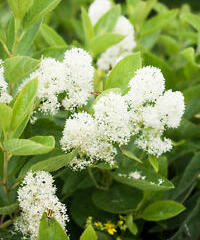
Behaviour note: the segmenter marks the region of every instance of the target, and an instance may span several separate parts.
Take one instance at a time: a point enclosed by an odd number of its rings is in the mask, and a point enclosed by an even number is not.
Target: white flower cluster
[[[130,115],[128,111],[128,106],[125,100],[121,95],[122,94],[117,94],[113,92],[111,92],[106,95],[101,97],[96,103],[93,108],[94,108],[94,115],[98,123],[99,128],[100,128],[103,133],[105,139],[110,142],[117,143],[120,145],[123,145],[128,143],[130,139],[132,126],[131,127],[131,122]]]
[[[129,20],[125,17],[124,16],[120,16],[117,21],[116,25],[113,31],[113,33],[120,34],[124,36],[125,37],[122,41],[117,44],[112,46],[105,51],[100,57],[97,62],[97,65],[100,70],[109,70],[111,66],[113,68],[118,61],[118,60],[130,54],[135,46],[136,46],[136,43],[134,39],[134,29],[132,25]],[[95,0],[91,5],[89,9],[89,14],[92,24],[95,25],[102,16],[111,9],[112,5],[110,1],[111,0]]]
[[[171,150],[172,146],[171,140],[162,137],[163,133],[166,128],[175,128],[179,126],[185,108],[184,103],[184,98],[181,92],[173,92],[169,90],[164,93],[165,87],[165,80],[160,70],[154,67],[148,67],[144,67],[138,70],[136,74],[129,84],[130,89],[125,97],[128,104],[130,108],[130,112],[133,124],[135,128],[135,133],[138,133],[138,137],[136,140],[137,145],[142,149],[153,155],[159,156],[163,153]]]
[[[101,17],[111,9],[112,5],[110,0],[96,0],[90,5],[89,9],[88,14],[90,18],[93,25],[95,25]]]
[[[75,113],[73,118],[67,120],[63,133],[63,136],[61,140],[61,145],[63,150],[67,152],[78,147],[79,151],[79,156],[72,161],[71,166],[74,170],[78,169],[82,169],[94,163],[94,161],[103,160],[107,162],[111,165],[115,164],[114,163],[114,157],[116,154],[116,149],[112,145],[112,144],[105,140],[98,126],[98,122],[89,114],[85,112],[80,113]]]
[[[39,111],[40,110],[45,113],[55,114],[62,104],[66,110],[72,110],[76,107],[82,106],[86,104],[88,99],[91,95],[93,88],[93,83],[94,69],[92,66],[92,59],[89,54],[85,51],[78,48],[74,48],[65,52],[65,57],[63,62],[60,62],[52,58],[46,58],[42,60],[39,68],[35,72],[31,74],[29,78],[25,80],[19,90],[30,80],[37,77],[38,79],[38,91],[37,95],[41,102]],[[60,104],[58,97],[62,92],[65,96],[64,100]]]
[[[12,99],[12,98],[8,93],[7,91],[8,85],[4,78],[4,71],[3,62],[0,58],[0,102],[2,103],[6,103],[8,104]]]
[[[19,204],[21,211],[21,215],[17,219],[15,223],[15,230],[20,231],[23,235],[24,239],[37,240],[40,221],[42,216],[44,212],[48,213],[48,210],[52,210],[53,216],[61,225],[65,230],[65,222],[68,221],[68,217],[66,213],[66,209],[65,205],[59,202],[59,200],[55,194],[57,188],[53,184],[53,180],[52,176],[48,173],[43,171],[39,171],[34,173],[30,171],[25,178],[21,186],[18,190],[18,198]]]
[[[85,112],[74,114],[71,118],[67,120],[61,141],[62,149],[67,152],[78,147],[79,151],[78,156],[72,161],[71,166],[75,169],[81,169],[94,163],[99,160],[105,161],[111,165],[115,164],[115,156],[117,151],[112,144],[125,145],[129,142],[131,137],[135,135],[135,143],[142,149],[153,155],[158,157],[172,148],[171,140],[163,137],[163,134],[166,128],[174,128],[179,126],[184,110],[184,100],[183,95],[179,92],[173,92],[169,90],[164,93],[165,87],[165,80],[160,70],[154,67],[143,67],[137,71],[135,77],[129,82],[129,92],[123,96],[119,93],[115,91],[106,92],[98,98],[92,107],[94,111],[93,116]]]

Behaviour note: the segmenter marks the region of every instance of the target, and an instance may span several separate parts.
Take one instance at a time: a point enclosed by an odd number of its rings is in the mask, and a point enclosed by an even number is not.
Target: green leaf
[[[156,172],[158,172],[159,168],[159,165],[158,160],[159,162],[158,158],[153,155],[149,155],[148,158],[149,161]]]
[[[81,8],[81,16],[83,27],[85,38],[86,43],[90,43],[89,42],[94,36],[94,30],[90,19],[85,9],[83,8]]]
[[[95,25],[94,29],[96,34],[97,35],[106,34],[104,33],[112,32],[120,15],[121,11],[120,5],[116,5],[118,6],[115,6],[109,11],[101,17]]]
[[[26,13],[30,9],[32,5],[34,0],[8,0],[9,5],[13,12],[16,18],[22,19]]]
[[[6,31],[7,37],[7,45],[9,50],[12,51],[13,45],[15,41],[15,20],[14,16],[12,16],[9,21],[7,27],[7,33]]]
[[[126,184],[130,186],[138,188],[142,190],[160,191],[164,190],[168,190],[174,188],[173,184],[164,177],[159,175],[160,174],[155,173],[155,171],[145,168],[142,166],[134,162],[131,162],[131,166],[124,168],[118,169],[114,172],[110,173],[116,181]]]
[[[117,88],[126,89],[128,86],[129,81],[134,77],[135,73],[136,70],[142,66],[141,57],[140,53],[139,52],[128,56],[127,56],[117,63],[110,73],[106,81],[105,89],[113,88]]]
[[[183,175],[182,175],[177,187],[176,186],[176,190],[174,190],[174,194],[172,196],[173,199],[177,199],[186,189],[190,187],[195,180],[196,180],[198,175],[200,171],[200,152],[197,152],[194,156],[190,161],[184,171]]]
[[[22,39],[17,43],[16,48],[16,55],[30,55],[29,50],[33,44],[34,41],[37,36],[38,33],[40,28],[41,22],[41,20],[39,20],[26,31]]]
[[[38,21],[41,18],[45,16],[50,12],[59,4],[61,0],[34,0],[34,2],[31,8],[26,15],[24,19],[24,28],[27,29],[32,25]]]
[[[45,24],[42,24],[41,29],[40,27],[40,32],[45,40],[48,44],[48,45],[52,47],[53,46],[61,46],[66,47],[67,45],[63,38],[52,28],[49,26]]]
[[[7,133],[9,131],[12,115],[12,109],[10,107],[3,103],[0,103],[0,127],[3,129],[5,137]]]
[[[52,218],[53,219],[48,219],[46,213],[44,213],[41,220],[40,219],[39,232],[38,236],[39,234],[38,240],[42,240],[46,239],[51,240],[69,240],[69,238],[62,227],[61,226],[57,221],[56,219]]]
[[[173,20],[176,16],[178,12],[177,10],[171,10],[166,12],[158,14],[157,16],[153,17],[146,21],[141,29],[140,33],[141,37],[145,37],[143,36],[148,35],[161,29],[168,24],[173,21]]]
[[[89,41],[89,48],[95,56],[103,52],[108,48],[120,42],[124,39],[124,36],[120,35],[121,34],[110,33],[106,33],[103,35],[97,36],[93,38]]]
[[[142,193],[140,190],[121,184],[116,184],[112,186],[112,188],[108,191],[104,191],[98,190],[93,194],[92,198],[95,205],[99,208],[103,210],[108,212],[117,214],[122,213],[128,213],[132,211],[137,208],[138,205],[142,199]]]
[[[80,238],[80,240],[97,240],[97,236],[95,231],[93,227],[91,226],[93,225],[89,225],[83,233]]]
[[[145,208],[141,216],[144,219],[148,221],[158,221],[168,219],[173,217],[179,214],[185,210],[185,207],[181,204],[177,202],[168,200],[161,200],[163,201],[159,201],[155,202],[147,207],[148,208]]]
[[[131,152],[124,149],[122,149],[123,154],[130,159],[134,160],[140,163],[142,163],[142,162],[139,158],[135,156],[135,154]]]
[[[72,159],[77,155],[77,150],[75,150],[70,153],[57,156],[49,158],[43,161],[41,161],[33,165],[30,169],[32,171],[45,171],[52,172],[56,171],[65,166],[69,164]]]
[[[15,56],[17,57],[7,58],[4,63],[5,71],[5,76],[9,81],[11,85],[13,85],[25,77],[36,69],[39,65],[39,61],[35,59],[29,57],[21,56]]]
[[[166,50],[167,53],[174,54],[178,52],[180,48],[180,47],[177,41],[172,37],[171,36],[162,34],[159,38],[159,41],[165,46]]]
[[[195,60],[195,52],[194,48],[190,47],[186,48],[180,52],[181,55],[186,59],[187,59],[188,62],[193,65],[197,67],[200,67],[200,65],[197,64]]]
[[[199,16],[192,13],[186,12],[185,12],[180,15],[181,19],[188,23],[189,24],[193,27],[199,32],[200,32],[200,18]]]
[[[54,137],[50,136],[36,136],[29,139],[11,139],[5,142],[4,141],[4,146],[7,151],[11,154],[15,156],[22,156],[31,155],[44,154],[49,152],[52,151],[55,145],[55,142]]]
[[[183,91],[184,97],[186,102],[189,102],[195,99],[199,99],[200,97],[200,93],[199,95],[200,89],[200,84],[197,85],[189,88],[188,88]]]
[[[127,217],[126,224],[130,232],[134,235],[136,235],[138,233],[138,229],[136,224],[133,222],[133,218],[132,214],[129,214]]]
[[[7,215],[15,212],[18,208],[18,203],[15,203],[4,207],[0,207],[0,214],[3,215]]]
[[[33,109],[33,106],[37,91],[37,87],[38,83],[37,79],[33,79],[27,83],[17,97],[13,107],[13,113],[11,123],[11,129],[10,129],[13,135],[15,135],[15,133],[18,129],[18,128],[30,114]]]

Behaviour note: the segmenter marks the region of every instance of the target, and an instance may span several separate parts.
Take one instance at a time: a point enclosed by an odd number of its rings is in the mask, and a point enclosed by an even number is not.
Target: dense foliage
[[[159,0],[129,0],[123,1],[99,0],[93,1],[87,0],[3,0],[0,3],[0,212],[0,238],[16,240],[20,239],[43,240],[48,239],[115,240],[198,240],[200,236],[198,228],[200,221],[200,41],[200,15],[193,12],[188,4],[183,4],[175,9],[171,9]]]

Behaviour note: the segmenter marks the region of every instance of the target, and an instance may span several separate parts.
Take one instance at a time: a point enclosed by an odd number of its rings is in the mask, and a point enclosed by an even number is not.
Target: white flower
[[[96,0],[90,5],[89,9],[88,14],[90,18],[93,25],[95,25],[102,16],[111,9],[112,5],[110,0]]]
[[[59,200],[55,194],[57,188],[53,184],[54,181],[52,177],[49,173],[43,171],[39,171],[34,173],[30,172],[28,173],[23,182],[21,187],[18,190],[18,197],[19,205],[21,209],[21,215],[17,219],[15,223],[15,227],[16,231],[21,231],[25,240],[28,236],[32,240],[36,240],[38,237],[38,233],[40,221],[43,213],[48,211],[48,209],[52,210],[53,214],[52,216],[59,222],[65,230],[65,223],[68,219],[66,213],[66,209],[65,205],[59,202]]]
[[[107,140],[114,143],[115,142],[119,143],[120,145],[127,144],[130,138],[131,134],[131,126],[130,115],[128,111],[128,106],[125,101],[123,97],[119,94],[113,93],[115,92],[111,92],[101,97],[96,103],[93,107],[94,111],[95,118],[97,119],[99,126],[104,135]]]
[[[4,71],[3,62],[0,58],[0,102],[2,103],[6,103],[8,104],[12,99],[12,98],[8,93],[7,91],[8,85],[4,78]]]
[[[154,102],[156,101],[158,97],[162,95],[165,88],[165,80],[160,70],[160,69],[153,67],[149,66],[136,70],[136,74],[132,80],[129,83],[130,90],[126,96],[128,104],[129,103],[133,107],[137,108],[148,102]]]
[[[63,136],[60,142],[63,150],[67,152],[78,147],[79,151],[79,157],[74,159],[71,165],[77,168],[81,169],[92,164],[95,161],[101,160],[107,162],[111,165],[115,164],[114,163],[114,157],[116,154],[116,149],[109,143],[102,138],[101,133],[98,127],[97,121],[90,115],[84,112],[80,113],[75,113],[71,119],[67,119],[65,127],[63,132]]]
[[[120,42],[119,43],[112,46],[105,51],[100,57],[97,62],[97,65],[100,70],[109,70],[110,66],[112,69],[118,61],[124,57],[130,54],[135,46],[136,46],[136,43],[134,39],[134,29],[132,25],[129,20],[125,17],[124,16],[120,16],[113,31],[114,33],[123,35],[125,38]]]
[[[76,107],[84,105],[88,102],[87,101],[91,95],[91,93],[93,90],[93,85],[94,69],[92,65],[92,59],[90,55],[85,51],[82,49],[77,48],[73,48],[73,49],[66,51],[65,56],[63,63],[65,68],[66,74],[65,84],[66,86],[67,96],[63,101],[63,103],[62,103],[66,110],[71,110]]]
[[[141,108],[141,115],[143,123],[145,128],[153,128],[154,130],[156,129],[162,131],[164,130],[164,126],[160,118],[160,116],[156,107],[148,106]]]
[[[141,178],[141,174],[137,171],[129,173],[129,178],[140,179]]]
[[[58,100],[58,94],[63,92],[65,89],[65,75],[66,77],[65,70],[63,64],[56,60],[52,58],[46,58],[41,61],[40,66],[35,72],[31,74],[29,78],[24,81],[19,90],[21,90],[24,85],[29,81],[34,78],[38,78],[38,86],[37,95],[38,97],[42,102],[40,106],[40,110],[45,113],[50,112],[52,115],[56,113],[60,106],[60,104]]]
[[[136,141],[137,146],[145,151],[146,151],[150,154],[154,155],[158,157],[164,153],[170,151],[172,148],[172,143],[170,139],[164,138],[162,141],[161,136],[162,135],[158,134],[156,135],[154,131],[146,131],[148,132],[143,132],[143,133]]]
[[[180,92],[179,91],[173,92],[170,90],[166,91],[163,96],[159,97],[158,101],[157,99],[156,107],[161,120],[165,124],[169,127],[174,128],[178,127],[180,123],[182,115],[183,115],[185,109],[184,100],[183,94]]]

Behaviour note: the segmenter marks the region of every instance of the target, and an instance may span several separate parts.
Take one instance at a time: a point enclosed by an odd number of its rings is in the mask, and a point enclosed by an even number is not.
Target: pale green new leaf
[[[48,45],[52,47],[55,46],[61,46],[66,47],[67,45],[65,41],[54,29],[49,26],[45,24],[41,24],[43,25],[40,28],[40,32],[45,40],[48,44]]]
[[[41,220],[40,221],[39,229],[38,240],[42,240],[46,239],[51,240],[69,240],[69,238],[62,227],[61,226],[57,221],[57,220],[53,218],[49,219],[47,217],[46,213],[44,213]]]
[[[7,151],[11,154],[15,156],[20,156],[43,154],[47,153],[51,151],[52,151],[55,146],[55,141],[54,137],[50,136],[36,136],[29,139],[11,139],[3,143],[6,150]]]
[[[177,202],[169,200],[163,200],[161,201],[157,201],[150,205],[146,208],[144,210],[141,217],[146,220],[149,221],[158,221],[168,219],[173,217],[179,214],[185,210],[185,207],[181,204]]]
[[[14,136],[16,131],[18,131],[18,127],[20,127],[20,126],[30,114],[32,112],[35,98],[37,93],[37,89],[38,83],[37,79],[32,79],[34,80],[31,80],[26,84],[22,90],[18,95],[14,104],[13,109],[13,113],[11,122],[11,126],[10,130],[11,130],[13,136]]]
[[[49,158],[43,161],[41,161],[33,165],[30,169],[30,170],[35,171],[45,171],[52,172],[56,171],[65,166],[69,164],[77,154],[77,150],[75,150],[70,153],[66,154],[64,154],[57,156]]]
[[[95,56],[103,52],[108,48],[120,42],[124,39],[124,36],[123,36],[119,34],[111,33],[105,33],[105,34],[98,36],[97,36],[93,38],[89,41],[89,46],[88,44],[89,49]]]
[[[148,158],[149,161],[152,166],[157,173],[159,169],[159,162],[158,164],[159,159],[153,155],[149,155]]]
[[[26,15],[24,19],[24,28],[27,29],[32,25],[38,21],[40,19],[45,16],[50,12],[59,4],[61,0],[34,0],[34,2],[31,8]]]
[[[81,16],[83,28],[84,32],[85,38],[86,43],[90,43],[89,42],[94,36],[94,30],[90,19],[85,9],[83,7],[81,10]]]
[[[199,32],[200,30],[200,16],[196,15],[192,13],[186,12],[185,12],[180,15],[181,19],[188,23],[189,24],[193,27]]]
[[[7,58],[4,63],[5,72],[5,76],[9,81],[10,84],[13,85],[28,75],[36,69],[39,65],[40,61],[29,57],[23,56],[15,56],[17,57]]]
[[[115,66],[110,73],[106,81],[105,88],[106,89],[113,88],[117,88],[126,89],[128,86],[129,81],[134,77],[136,70],[140,68],[142,65],[141,56],[139,52],[138,53],[132,54],[125,57],[115,65]]]
[[[101,17],[95,25],[94,29],[96,34],[100,34],[98,35],[104,34],[108,32],[112,32],[120,15],[121,11],[120,5],[116,5],[118,6],[115,6],[109,11]]]
[[[22,20],[24,16],[28,11],[31,7],[34,1],[35,0],[8,0],[9,5],[13,12],[16,18],[20,18],[18,19]]]
[[[93,225],[89,225],[83,233],[80,238],[80,240],[97,240],[97,236],[95,231],[93,227],[91,226]]]
[[[162,13],[159,14],[154,17],[153,17],[146,21],[142,27],[140,32],[140,36],[143,37],[157,31],[162,29],[165,26],[171,22],[176,16],[178,12],[177,10],[172,10]]]
[[[7,105],[3,103],[0,103],[0,128],[2,128],[4,132],[4,136],[5,135],[8,133],[10,126],[12,115],[12,109]]]
[[[35,39],[36,38],[40,28],[41,22],[41,20],[39,20],[28,29],[25,33],[22,39],[17,43],[16,48],[16,55],[29,55],[29,50],[33,44]]]
[[[126,224],[130,232],[134,235],[136,235],[138,233],[138,229],[137,226],[133,221],[133,215],[131,214],[130,213],[127,217]]]

